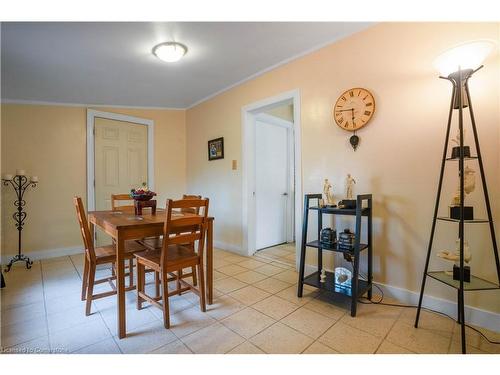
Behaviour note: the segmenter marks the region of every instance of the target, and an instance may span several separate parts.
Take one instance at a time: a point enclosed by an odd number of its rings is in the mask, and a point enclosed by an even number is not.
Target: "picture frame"
[[[208,160],[210,161],[214,160],[223,159],[224,157],[224,139],[225,138],[222,137],[214,139],[208,141]]]

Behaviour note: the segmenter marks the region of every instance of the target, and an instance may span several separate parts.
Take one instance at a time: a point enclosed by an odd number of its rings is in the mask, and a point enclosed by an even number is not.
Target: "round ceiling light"
[[[155,46],[152,51],[155,56],[162,60],[166,62],[175,62],[180,60],[187,52],[187,47],[181,43],[173,42],[165,42]]]

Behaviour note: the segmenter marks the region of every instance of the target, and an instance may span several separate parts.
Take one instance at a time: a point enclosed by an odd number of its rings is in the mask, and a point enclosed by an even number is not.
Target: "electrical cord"
[[[376,287],[380,291],[381,296],[380,300],[376,301],[369,300],[368,298],[362,297],[362,298],[370,302],[365,302],[359,298],[358,301],[363,304],[377,304],[396,307],[411,308],[415,308],[419,307],[415,305],[395,304],[384,302],[382,302],[384,298],[384,294],[382,289],[376,284],[372,283],[372,285]],[[467,324],[464,325],[472,330],[476,332],[491,344],[500,345],[500,341],[494,341],[490,339],[484,334],[479,330]],[[447,317],[452,320],[456,320],[448,314],[442,312],[423,307],[421,309],[442,315],[443,316]],[[367,281],[365,275],[359,275],[365,279],[364,281]]]
[[[375,302],[364,297],[363,298],[369,302],[364,302],[360,299],[358,299],[358,302],[364,304],[377,304],[396,307],[411,308],[419,308],[415,305],[395,304],[384,302],[382,302],[384,298],[384,294],[382,289],[376,284],[372,282],[372,285],[376,287],[379,291],[381,295],[380,300]],[[472,330],[476,332],[481,336],[488,342],[496,345],[500,345],[500,341],[495,341],[490,339],[483,333],[479,330],[467,324],[464,325]],[[456,320],[449,315],[445,313],[427,308],[422,306],[421,309],[441,315],[446,317],[454,321]],[[368,282],[368,277],[360,272],[359,276],[363,281]],[[353,258],[347,261],[351,263],[353,262]]]

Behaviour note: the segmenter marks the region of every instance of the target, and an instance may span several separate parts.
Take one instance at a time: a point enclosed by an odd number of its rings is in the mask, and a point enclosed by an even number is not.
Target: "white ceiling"
[[[368,23],[329,22],[319,23],[264,22],[246,23],[147,23],[143,22],[131,23],[1,23],[1,89],[2,101],[39,101],[63,103],[179,108],[187,108],[227,88],[277,65],[368,27]],[[164,63],[152,55],[151,50],[155,44],[171,40],[178,41],[188,46],[188,53],[181,61],[171,64]]]

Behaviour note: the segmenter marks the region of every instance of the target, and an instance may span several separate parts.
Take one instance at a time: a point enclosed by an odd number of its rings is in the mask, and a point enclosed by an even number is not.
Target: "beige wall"
[[[17,168],[25,169],[29,175],[37,175],[41,181],[37,188],[28,191],[26,195],[28,216],[23,234],[24,251],[28,253],[34,253],[69,248],[81,248],[81,241],[72,200],[73,195],[79,195],[86,199],[86,107],[2,104],[1,121],[2,159],[1,167],[2,175],[6,173],[14,174]],[[178,197],[185,192],[186,151],[185,128],[185,111],[111,108],[99,108],[99,110],[125,114],[153,120],[155,125],[154,155],[155,173],[155,189],[159,194],[158,199],[161,203],[168,197]],[[12,188],[2,187],[2,258],[17,252],[17,233],[12,220],[14,194]]]
[[[328,177],[333,184],[335,194],[342,194],[345,175],[350,172],[357,180],[355,193],[374,193],[375,279],[379,282],[414,291],[419,290],[432,216],[449,104],[450,84],[438,78],[432,66],[433,59],[443,50],[463,41],[480,38],[499,39],[499,24],[436,23],[392,24],[377,25],[283,66],[221,94],[187,111],[187,186],[189,191],[206,195],[211,198],[211,213],[216,217],[215,234],[217,241],[229,248],[242,248],[241,220],[242,182],[241,169],[231,171],[231,159],[241,161],[241,107],[292,89],[300,89],[301,104],[303,193],[320,192],[323,178]],[[500,169],[498,149],[500,145],[499,83],[500,77],[499,57],[497,52],[486,61],[486,65],[470,82],[495,219],[500,220],[499,177]],[[362,142],[354,153],[348,142],[349,134],[334,125],[331,119],[331,109],[339,94],[350,87],[365,87],[373,92],[377,103],[377,111],[371,123],[358,132]],[[495,280],[494,266],[487,226],[476,226],[466,229],[474,256],[471,264],[474,274]],[[500,299],[495,291],[469,294],[466,302],[487,310],[500,312]],[[225,159],[209,162],[206,156],[206,141],[221,136],[225,137]],[[457,226],[445,223],[440,225],[435,248],[453,248]],[[457,182],[456,169],[448,165],[442,207],[446,207]],[[456,295],[446,288],[431,281],[427,292],[439,297],[455,299]],[[475,203],[477,217],[484,213],[479,184],[470,201]],[[437,269],[450,266],[433,257],[431,265]]]
[[[288,121],[293,122],[293,106],[292,104],[288,104],[286,105],[282,105],[272,109],[264,112],[265,113]]]

